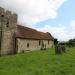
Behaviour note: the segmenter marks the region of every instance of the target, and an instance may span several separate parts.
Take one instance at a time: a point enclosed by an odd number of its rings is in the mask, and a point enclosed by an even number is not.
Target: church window
[[[49,46],[49,42],[50,42],[48,39],[48,44]]]
[[[27,48],[29,48],[29,43],[27,43]]]
[[[1,15],[1,17],[4,17],[4,15]]]
[[[39,47],[41,42],[39,39]]]
[[[9,21],[7,21],[6,26],[7,27],[9,27]]]

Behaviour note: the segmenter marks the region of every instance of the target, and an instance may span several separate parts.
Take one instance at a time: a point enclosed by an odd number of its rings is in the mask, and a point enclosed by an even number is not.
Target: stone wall
[[[38,50],[40,50],[42,47],[42,41],[43,41],[44,47],[44,49],[46,44],[46,48],[50,48],[53,47],[54,43],[53,45],[53,41],[49,40],[36,40],[25,39],[21,39],[17,38],[17,49],[18,51],[17,52],[19,53],[27,51]]]
[[[4,9],[0,7],[0,54],[2,55],[15,53],[13,52],[14,50],[14,46],[15,42],[14,44],[15,40],[14,42],[15,36],[15,35],[17,28],[17,15],[13,13],[9,12],[11,11],[5,10]]]

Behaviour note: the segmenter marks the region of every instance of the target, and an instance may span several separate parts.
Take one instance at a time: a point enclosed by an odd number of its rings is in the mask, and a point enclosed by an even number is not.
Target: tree
[[[58,41],[55,37],[54,41],[54,45],[57,45],[58,43]]]
[[[75,39],[70,39],[67,43],[68,46],[71,47],[75,47]]]

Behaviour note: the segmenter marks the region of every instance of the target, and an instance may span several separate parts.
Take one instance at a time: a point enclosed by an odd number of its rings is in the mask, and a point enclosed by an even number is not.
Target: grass
[[[0,59],[0,75],[75,75],[75,49],[73,48],[68,48],[66,53],[64,53],[60,55],[56,55],[53,49],[49,49],[45,51],[40,51],[26,52],[28,53],[14,55],[2,57]]]

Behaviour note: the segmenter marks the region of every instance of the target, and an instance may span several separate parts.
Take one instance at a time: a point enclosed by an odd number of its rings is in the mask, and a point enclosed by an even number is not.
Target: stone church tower
[[[7,11],[0,7],[0,55],[12,54],[16,51],[13,50],[15,50],[16,42],[15,43],[16,39],[15,41],[15,35],[17,28],[17,15],[13,13],[12,13],[9,11]]]

